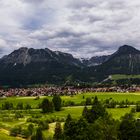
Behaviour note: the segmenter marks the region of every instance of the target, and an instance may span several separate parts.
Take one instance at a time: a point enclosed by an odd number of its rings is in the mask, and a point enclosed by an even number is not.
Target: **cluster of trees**
[[[105,106],[108,108],[116,108],[114,107],[122,108],[126,108],[130,106],[128,105],[134,105],[138,103],[136,103],[131,101],[125,100],[119,102],[114,100],[111,98],[110,99],[106,99],[104,102]]]
[[[28,118],[27,120],[28,124],[30,121],[31,125],[30,123],[27,128],[22,128],[22,126],[14,126],[10,131],[10,135],[13,136],[19,136],[25,138],[30,138],[32,140],[44,140],[44,138],[42,132],[44,130],[48,130],[49,128],[49,121],[51,121],[53,122],[57,120],[48,120],[38,119],[42,116],[34,116],[36,117]],[[41,104],[42,112],[45,113],[50,113],[54,111],[59,111],[61,110],[61,106],[62,102],[60,96],[56,96],[58,95],[54,96],[52,100],[46,99],[48,98],[43,99],[42,103]],[[12,110],[14,108],[12,103],[6,102],[2,105],[3,109],[10,109]],[[26,106],[26,109],[30,109],[30,106],[28,104],[25,106],[23,106],[23,103],[18,103],[16,107],[17,110],[21,110],[25,108]],[[24,117],[21,111],[16,111],[14,117],[16,119],[18,119]]]
[[[1,109],[4,110],[14,110],[12,109],[21,110],[25,110],[23,109],[27,110],[28,109],[32,109],[32,108],[30,104],[25,104],[24,106],[22,102],[17,103],[16,107],[15,105],[14,107],[13,103],[11,103],[7,101],[3,103]]]
[[[136,110],[134,111],[139,112],[140,112],[140,103],[137,103],[136,106]]]
[[[138,103],[131,101],[126,100],[120,101],[116,101],[111,98],[107,99],[102,101],[103,103],[106,107],[107,108],[113,108],[117,107],[120,108],[125,108],[130,106],[128,105],[135,105]],[[73,101],[63,101],[62,104],[64,106],[79,106],[88,105],[92,105],[93,103],[94,97],[89,97],[85,98],[85,96],[83,96],[83,100],[84,99],[86,100],[81,101],[81,103],[76,103]]]
[[[83,111],[82,116],[80,119],[76,120],[71,117],[71,115],[68,115],[64,125],[64,127],[62,130],[61,124],[57,124],[56,127],[54,137],[55,140],[139,140],[140,138],[140,120],[134,118],[133,112],[130,113],[125,115],[126,116],[122,117],[120,121],[116,120],[113,119],[112,116],[109,115],[106,110],[102,103],[99,101],[97,97],[94,98],[93,104],[91,108],[85,107]]]
[[[36,125],[30,124],[26,127],[28,128],[22,128],[21,126],[17,126],[13,127],[10,131],[10,135],[13,136],[19,136],[23,138],[29,138],[30,136],[31,140],[44,140],[44,138],[42,132],[44,130],[48,130],[49,128],[48,122],[44,121],[40,121],[39,123],[38,121],[38,125],[36,122]]]
[[[25,138],[26,138],[30,137],[33,133],[34,129],[34,125],[32,124],[30,124],[26,127],[28,128],[22,128],[21,126],[17,126],[13,127],[10,131],[10,135],[13,136],[19,136]]]
[[[64,101],[64,99],[62,103],[62,101],[60,97],[61,96],[55,95],[52,100],[50,100],[46,98],[45,98],[41,104],[37,105],[37,107],[34,108],[36,108],[42,108],[43,113],[53,112],[54,110],[56,111],[60,111],[62,106],[75,106],[92,105],[93,103],[94,97],[89,97],[85,99],[84,95],[83,98],[84,99],[86,100],[84,100],[80,103],[76,103],[73,101]],[[103,103],[107,108],[116,108],[114,107],[124,108],[128,107],[130,105],[137,105],[137,103],[136,102],[128,101],[128,100],[117,102],[119,101],[116,101],[111,98],[104,100]],[[33,109],[34,107],[29,104],[28,103],[24,104],[21,102],[17,103],[14,107],[13,103],[7,101],[3,103],[1,107],[2,110],[26,110]],[[37,97],[36,100],[40,98],[38,97]]]
[[[60,111],[62,106],[62,101],[60,97],[61,96],[55,95],[52,100],[52,101],[46,98],[44,99],[43,100],[41,104],[42,105],[38,105],[42,108],[42,112],[45,113],[53,112],[54,110],[56,111]],[[24,104],[21,102],[17,103],[15,107],[13,104],[13,103],[7,101],[3,103],[1,107],[2,110],[27,110],[32,109],[31,105],[27,103],[28,104]]]
[[[107,112],[106,111],[104,107],[100,101],[98,101],[97,95],[94,99],[93,104],[90,110],[89,108],[88,110],[87,106],[85,106],[82,114],[83,118],[84,118],[90,123],[92,123],[97,119],[102,116],[105,116],[103,115]]]
[[[126,79],[122,79],[116,80],[116,85],[120,86],[121,85],[129,85],[127,86],[135,85],[139,85],[140,83],[140,78],[124,78]]]
[[[52,100],[52,101],[48,99],[47,98],[43,99],[41,106],[43,114],[44,113],[50,113],[54,111],[55,110],[56,111],[60,111],[62,106],[62,101],[60,97],[61,96],[55,95]]]

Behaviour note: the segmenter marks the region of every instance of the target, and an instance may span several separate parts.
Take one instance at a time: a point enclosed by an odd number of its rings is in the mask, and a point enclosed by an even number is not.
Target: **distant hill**
[[[88,67],[100,65],[108,60],[110,56],[109,55],[106,55],[102,56],[95,56],[89,59],[82,59],[82,63],[86,66],[88,66]]]
[[[52,51],[46,48],[44,49],[37,49],[29,48],[31,49],[25,48],[21,48],[19,49],[14,51],[10,54],[6,56],[4,56],[1,60],[0,58],[0,63],[3,63],[5,65],[13,65],[14,67],[19,64],[23,65],[24,66],[28,65],[32,63],[38,63],[38,62],[40,63],[49,62],[47,63],[51,62],[55,62],[63,64],[70,65],[81,66],[81,62],[77,59],[72,56],[71,54],[59,52],[60,51]]]
[[[65,78],[73,73],[75,73],[81,68],[82,64],[79,60],[75,58],[70,54],[60,52],[56,51],[52,51],[46,48],[47,49],[36,49],[30,48],[32,49],[25,48],[21,48],[19,49],[14,51],[10,54],[0,59],[0,66],[1,64],[0,71],[0,84],[9,84],[7,85],[16,84],[14,85],[23,84],[46,83],[46,82],[51,83],[60,83],[66,80],[65,79]]]
[[[43,83],[59,84],[74,83],[89,83],[100,82],[106,78],[110,75],[115,74],[123,74],[127,75],[128,74],[135,75],[140,74],[140,51],[131,46],[125,45],[119,48],[114,54],[107,56],[92,57],[91,59],[82,59],[82,60],[75,58],[70,54],[57,51],[52,51],[46,48],[46,49],[21,48],[12,52],[12,53],[0,59],[0,85],[23,85]]]
[[[102,64],[103,65],[98,66],[97,71],[99,72],[103,72],[105,74],[109,74],[107,75],[114,74],[140,74],[140,51],[130,46],[126,45],[122,46],[118,49],[118,51],[111,55],[107,61]]]

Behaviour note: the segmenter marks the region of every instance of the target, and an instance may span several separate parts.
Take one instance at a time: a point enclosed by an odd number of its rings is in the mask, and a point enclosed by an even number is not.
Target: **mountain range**
[[[22,48],[14,51],[8,55],[1,58],[0,61],[0,85],[25,85],[42,83],[57,84],[63,84],[69,82],[81,82],[90,83],[102,81],[105,78],[112,74],[140,74],[140,51],[131,46],[127,45],[122,45],[117,51],[111,55],[105,56],[99,56],[93,57],[89,59],[82,59],[74,58],[71,54],[65,53],[58,51],[52,51],[47,48],[44,49]]]

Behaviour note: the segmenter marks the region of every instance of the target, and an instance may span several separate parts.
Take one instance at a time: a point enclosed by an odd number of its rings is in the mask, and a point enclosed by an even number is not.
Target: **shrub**
[[[21,137],[24,138],[28,138],[30,135],[30,133],[28,129],[22,129],[21,132]]]
[[[5,110],[10,110],[14,108],[12,103],[8,102],[4,102],[6,103],[2,104],[2,109]]]
[[[25,117],[19,112],[16,112],[15,115],[16,120],[17,119]]]
[[[86,105],[91,105],[92,103],[92,102],[91,98],[86,98]]]
[[[19,102],[16,107],[16,109],[21,110],[23,109],[23,103],[21,102]]]
[[[13,136],[18,136],[16,135],[21,134],[21,126],[17,126],[13,127],[10,131],[10,135]]]
[[[65,106],[74,106],[75,104],[75,102],[73,101],[67,101],[66,103],[65,101]]]
[[[33,124],[29,124],[28,126],[28,130],[31,136],[33,134],[34,126]]]
[[[140,112],[140,104],[137,104],[136,107],[136,112]]]
[[[40,121],[39,123],[39,127],[43,130],[49,129],[49,125],[47,121]]]
[[[42,131],[40,127],[39,126],[36,130],[35,134],[33,136],[32,134],[31,140],[43,140],[44,139],[43,136]]]
[[[25,107],[26,110],[32,109],[30,104],[26,104]]]

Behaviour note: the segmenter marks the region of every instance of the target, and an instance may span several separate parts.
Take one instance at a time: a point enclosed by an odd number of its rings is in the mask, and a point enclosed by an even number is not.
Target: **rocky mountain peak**
[[[120,47],[119,48],[117,52],[118,53],[120,53],[123,54],[121,53],[125,54],[129,54],[140,53],[140,51],[131,46],[128,45],[124,45]]]
[[[6,64],[11,64],[15,66],[16,63],[16,65],[19,64],[23,64],[24,66],[30,63],[46,63],[51,62],[62,63],[64,64],[80,66],[81,64],[79,60],[75,58],[70,54],[57,51],[53,51],[47,48],[43,49],[39,49],[29,48],[29,49],[25,47],[21,47],[23,48],[20,48],[14,51],[10,54],[6,56],[3,57],[0,61]]]

